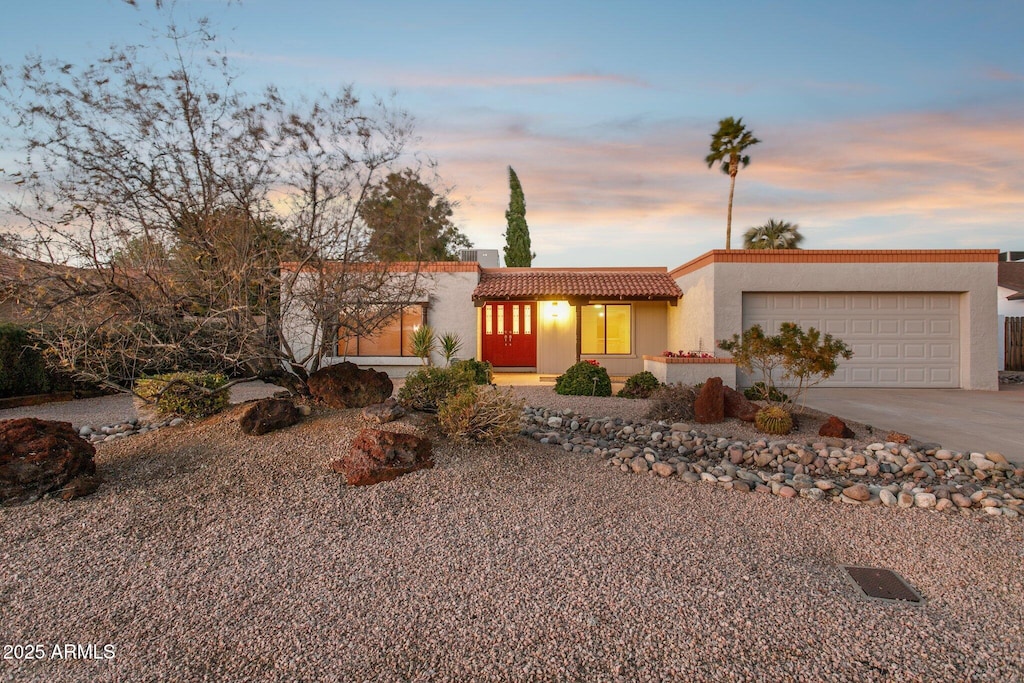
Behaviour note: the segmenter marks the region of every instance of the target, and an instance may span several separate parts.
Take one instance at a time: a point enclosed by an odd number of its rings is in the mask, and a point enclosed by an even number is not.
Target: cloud
[[[513,165],[525,187],[529,223],[539,265],[677,265],[707,249],[723,247],[728,178],[703,164],[710,124],[688,120],[651,120],[626,128],[611,121],[561,129],[546,119],[476,110],[422,130],[426,152],[439,159],[441,172],[462,202],[458,216],[466,233],[482,248],[501,247],[508,197],[506,166]],[[753,161],[738,177],[734,211],[733,244],[740,242],[743,230],[774,216],[801,224],[808,248],[874,247],[879,248],[1003,248],[1016,238],[1024,208],[1024,165],[1017,150],[1024,149],[1024,133],[1014,113],[910,112],[895,115],[757,128],[757,135],[766,142],[750,150]]]
[[[343,60],[313,56],[299,56],[232,52],[227,55],[234,60],[279,65],[295,68],[330,73],[359,73],[361,81],[379,84],[389,88],[420,89],[485,89],[551,86],[575,86],[602,85],[648,89],[654,87],[648,81],[631,75],[584,70],[547,74],[512,74],[424,71],[388,67],[379,63],[367,63],[354,60]]]
[[[1015,82],[1019,83],[1024,82],[1024,74],[1020,74],[1004,70],[998,67],[990,67],[984,71],[984,75],[988,80],[1003,82]]]

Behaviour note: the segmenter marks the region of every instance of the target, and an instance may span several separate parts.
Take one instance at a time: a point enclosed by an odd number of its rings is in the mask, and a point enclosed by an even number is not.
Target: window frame
[[[363,338],[373,336],[353,334],[345,337],[341,336],[343,329],[339,323],[335,337],[335,353],[337,358],[417,358],[412,352],[411,347],[407,348],[407,335],[405,325],[405,318],[407,309],[418,308],[420,314],[419,325],[428,325],[428,302],[413,302],[401,307],[398,313],[399,319],[399,355],[377,353],[364,355],[360,353],[360,343]],[[355,341],[355,353],[346,353],[341,344],[347,338]]]
[[[603,351],[590,353],[583,351],[583,355],[592,356],[602,356],[625,357],[634,356],[635,343],[634,342],[635,332],[633,302],[594,302],[585,305],[586,308],[595,308],[600,306],[603,310],[604,315],[602,317],[604,327],[602,341]],[[625,306],[628,310],[629,347],[627,351],[622,353],[608,353],[608,306]],[[583,342],[581,338],[581,351]],[[580,314],[582,317],[582,310]]]

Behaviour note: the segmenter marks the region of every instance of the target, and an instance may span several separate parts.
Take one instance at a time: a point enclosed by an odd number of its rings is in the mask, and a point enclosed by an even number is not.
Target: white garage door
[[[766,332],[775,333],[782,322],[795,322],[805,330],[812,326],[845,341],[855,353],[850,361],[841,360],[836,375],[818,386],[852,387],[959,387],[959,295],[943,293],[744,293],[743,298],[743,329],[759,323]],[[740,381],[748,384],[758,378],[743,377]]]

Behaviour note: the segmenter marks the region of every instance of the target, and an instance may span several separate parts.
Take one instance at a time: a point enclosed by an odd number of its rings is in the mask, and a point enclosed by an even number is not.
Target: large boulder
[[[420,469],[433,467],[431,442],[427,439],[410,434],[368,428],[362,430],[353,442],[349,453],[344,457],[332,463],[332,470],[344,475],[348,484],[357,486],[374,484],[395,479],[400,476]]]
[[[760,407],[749,400],[740,392],[727,386],[723,386],[724,412],[725,417],[736,418],[746,422],[753,422]]]
[[[266,398],[251,402],[246,406],[239,419],[239,423],[243,432],[248,435],[261,435],[273,431],[289,427],[299,422],[301,413],[291,399],[271,398]]]
[[[716,423],[721,422],[725,419],[724,406],[724,391],[722,378],[712,377],[705,382],[694,404],[694,412],[696,421],[700,423]]]
[[[329,366],[314,373],[309,377],[307,384],[311,394],[314,398],[330,407],[340,409],[359,408],[382,402],[391,396],[393,389],[393,384],[387,374],[370,369],[363,370],[350,361]]]
[[[70,423],[39,420],[34,417],[0,421],[0,504],[27,502],[63,488],[77,478],[95,474],[95,447],[80,436]]]
[[[830,416],[826,422],[822,424],[819,430],[819,436],[825,437],[846,439],[855,437],[855,433],[839,418],[835,416]]]

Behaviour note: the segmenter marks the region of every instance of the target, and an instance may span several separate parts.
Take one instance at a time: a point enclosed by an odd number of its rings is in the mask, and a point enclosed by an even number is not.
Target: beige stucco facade
[[[628,376],[643,371],[643,356],[659,354],[666,350],[668,323],[667,309],[672,308],[667,302],[655,301],[626,302],[615,300],[604,302],[596,300],[592,303],[609,303],[614,304],[631,303],[632,327],[631,352],[626,355],[582,355],[582,360],[595,359],[614,376]],[[538,308],[537,372],[543,374],[560,374],[576,362],[576,313],[574,308],[564,301],[557,302],[541,301]]]
[[[779,253],[711,252],[675,270],[672,274],[683,293],[682,318],[676,331],[681,349],[689,350],[742,333],[743,294],[754,292],[940,292],[956,294],[959,304],[959,371],[961,389],[998,390],[997,359],[998,340],[995,333],[997,317],[995,296],[997,271],[994,250],[907,251],[902,252],[852,251],[802,251],[772,258]],[[726,355],[720,349],[715,355]]]
[[[953,302],[957,315],[948,317],[949,327],[958,331],[949,346],[957,357],[948,366],[957,376],[952,386],[988,390],[998,390],[997,271],[995,250],[826,251],[822,250],[759,251],[711,251],[669,273],[683,294],[679,302],[606,300],[610,303],[631,303],[631,352],[624,355],[592,356],[614,376],[629,376],[644,369],[643,356],[660,356],[664,350],[704,352],[726,357],[716,343],[744,330],[744,295],[774,294],[855,296],[859,293],[912,296],[918,293]],[[462,337],[460,358],[481,357],[481,314],[473,299],[482,271],[476,264],[427,264],[427,321],[439,335],[449,331]],[[559,375],[576,361],[576,309],[566,301],[556,302],[540,299],[537,304],[537,373]],[[403,376],[420,365],[417,358],[350,358],[353,362]],[[288,337],[293,345],[311,344],[314,333],[300,311],[283,310]],[[331,356],[325,362],[340,362],[344,358]],[[443,362],[439,354],[434,354],[434,364]]]

